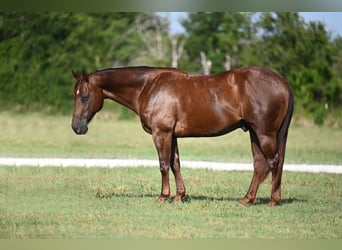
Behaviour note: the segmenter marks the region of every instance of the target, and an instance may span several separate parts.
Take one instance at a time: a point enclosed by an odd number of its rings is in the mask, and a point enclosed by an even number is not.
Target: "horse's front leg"
[[[158,200],[159,202],[163,202],[168,199],[170,198],[170,190],[169,175],[169,171],[171,164],[171,153],[172,137],[172,133],[163,132],[158,130],[159,131],[153,131],[152,134],[153,140],[157,150],[159,159],[160,169],[162,180],[161,194]]]

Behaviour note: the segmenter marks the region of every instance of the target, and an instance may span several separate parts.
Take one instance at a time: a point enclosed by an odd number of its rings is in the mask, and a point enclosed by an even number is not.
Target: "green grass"
[[[71,116],[44,116],[40,114],[25,114],[21,115],[4,112],[0,114],[0,156],[37,157],[65,157],[114,158],[134,158],[157,159],[157,154],[150,135],[146,134],[142,129],[138,119],[127,121],[119,121],[103,118],[100,113],[89,126],[88,134],[83,136],[75,135],[71,128]],[[342,129],[338,129],[323,127],[305,127],[291,126],[287,146],[286,163],[309,163],[342,164]],[[224,136],[213,138],[189,138],[179,139],[180,154],[182,160],[196,160],[230,162],[252,162],[249,135],[241,130],[237,130]]]
[[[270,195],[270,184],[268,179],[260,188],[257,202],[247,207],[237,206],[237,202],[245,193],[251,177],[251,172],[237,172],[202,170],[184,169],[183,173],[189,196],[184,203],[156,203],[160,188],[160,175],[157,168],[120,168],[116,169],[100,168],[26,168],[0,167],[0,238],[156,238],[161,239],[198,238],[281,238],[287,239],[320,238],[338,239],[342,237],[342,176],[331,174],[316,174],[284,172],[283,185],[283,204],[272,209],[266,206]]]
[[[283,205],[275,208],[266,207],[270,194],[270,182],[269,178],[260,188],[257,203],[246,207],[237,207],[237,201],[247,192],[252,172],[236,172],[182,169],[189,196],[184,203],[155,203],[160,191],[160,174],[158,168],[120,168],[116,169],[102,168],[21,168],[1,166],[0,171],[0,238],[164,238],[170,239],[187,238],[321,238],[338,239],[342,237],[342,175],[298,173],[283,172]],[[90,124],[88,134],[84,136],[76,136],[70,128],[71,117],[61,116],[44,116],[40,114],[15,114],[4,112],[0,114],[0,156],[36,157],[142,158],[156,160],[157,156],[151,137],[142,130],[138,120],[126,121],[109,120],[100,115]],[[342,164],[342,130],[323,127],[304,127],[292,126],[290,130],[286,159],[286,163],[315,163]],[[181,158],[187,160],[196,160],[230,162],[252,162],[248,133],[238,130],[225,136],[214,138],[188,138],[179,140]],[[174,194],[173,178],[171,178],[172,190]]]

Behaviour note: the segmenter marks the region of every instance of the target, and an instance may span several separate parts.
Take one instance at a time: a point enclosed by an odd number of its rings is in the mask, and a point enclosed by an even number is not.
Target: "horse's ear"
[[[80,79],[81,75],[82,74],[79,74],[76,72],[72,70],[72,74],[75,79],[78,80]]]

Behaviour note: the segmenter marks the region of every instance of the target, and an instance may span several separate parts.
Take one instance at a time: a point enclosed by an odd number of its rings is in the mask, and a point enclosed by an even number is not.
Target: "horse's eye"
[[[89,100],[90,96],[89,94],[85,94],[87,95],[83,95],[82,98],[82,102],[87,102]]]

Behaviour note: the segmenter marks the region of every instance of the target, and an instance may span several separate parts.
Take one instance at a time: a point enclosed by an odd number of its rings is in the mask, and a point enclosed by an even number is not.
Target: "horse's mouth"
[[[88,130],[88,127],[87,126],[83,126],[77,127],[72,126],[73,129],[76,134],[81,135],[86,134]]]
[[[88,128],[87,124],[88,124],[85,120],[81,120],[81,121],[77,123],[73,122],[72,124],[72,128],[73,130],[76,134],[81,135],[86,134],[88,130]]]
[[[91,115],[85,118],[81,118],[73,117],[72,124],[72,128],[76,134],[81,135],[86,134],[88,130],[88,125],[91,121],[95,115],[97,113],[92,113]]]

